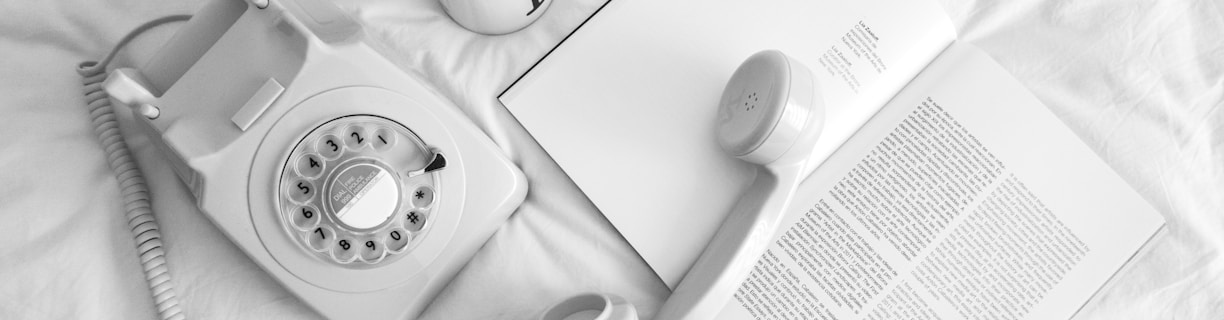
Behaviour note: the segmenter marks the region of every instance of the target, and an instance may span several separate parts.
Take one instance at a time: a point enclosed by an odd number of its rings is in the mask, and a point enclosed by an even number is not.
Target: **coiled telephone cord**
[[[85,96],[94,128],[107,155],[108,161],[118,180],[126,211],[126,216],[137,247],[143,269],[160,317],[167,320],[186,320],[178,301],[166,261],[158,225],[151,209],[148,190],[144,179],[121,135],[117,120],[108,95],[102,87],[106,77],[106,67],[120,49],[138,35],[156,26],[171,22],[188,20],[191,15],[173,15],[153,20],[138,27],[126,35],[100,62],[88,61],[78,65],[77,72],[84,78]]]

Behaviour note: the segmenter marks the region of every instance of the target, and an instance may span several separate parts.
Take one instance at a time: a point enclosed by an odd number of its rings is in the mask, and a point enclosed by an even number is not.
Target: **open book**
[[[801,187],[778,226],[759,260],[744,262],[751,270],[722,313],[729,319],[1046,319],[1071,317],[1163,224],[1163,219],[1028,91],[981,51],[955,40],[955,34],[938,5],[913,0],[827,1],[659,1],[613,0],[502,95],[500,99],[670,287],[679,282],[755,175],[755,168],[721,152],[712,135],[719,94],[734,68],[747,56],[764,49],[780,49],[814,71],[828,108],[826,127],[811,157],[825,160]]]
[[[1033,96],[988,57],[970,46],[954,43],[855,134],[806,181],[771,244],[724,312],[725,318],[798,319],[1058,319],[1072,316],[1163,224],[1163,219]]]

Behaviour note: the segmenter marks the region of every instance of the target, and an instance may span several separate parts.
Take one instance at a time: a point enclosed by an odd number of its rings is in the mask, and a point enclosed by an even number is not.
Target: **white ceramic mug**
[[[540,320],[638,320],[636,308],[624,299],[618,296],[610,294],[584,293],[569,298],[553,306],[541,316]]]
[[[445,10],[453,20],[469,30],[482,34],[495,35],[510,33],[521,29],[532,23],[545,12],[553,0],[439,0]]]

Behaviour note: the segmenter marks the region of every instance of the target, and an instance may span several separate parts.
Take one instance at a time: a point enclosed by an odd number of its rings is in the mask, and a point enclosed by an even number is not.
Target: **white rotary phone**
[[[527,185],[522,174],[476,126],[446,100],[424,86],[422,81],[399,70],[364,42],[361,25],[326,0],[266,1],[214,0],[193,17],[142,69],[117,69],[108,76],[104,89],[117,100],[134,108],[137,126],[151,138],[195,197],[200,208],[240,248],[287,289],[328,318],[409,318],[417,315],[524,199]]]

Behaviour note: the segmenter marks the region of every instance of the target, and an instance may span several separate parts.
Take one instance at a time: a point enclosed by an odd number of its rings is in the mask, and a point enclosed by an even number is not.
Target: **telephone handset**
[[[108,94],[135,110],[137,126],[148,135],[196,198],[199,208],[243,251],[294,294],[328,318],[414,318],[522,201],[527,191],[523,175],[484,134],[450,103],[425,87],[422,81],[399,70],[363,41],[362,26],[334,5],[324,0],[268,1],[214,0],[197,13],[143,68],[114,70],[103,85]]]
[[[814,76],[806,66],[777,50],[765,50],[749,56],[735,71],[724,89],[718,108],[717,124],[714,136],[725,152],[742,160],[760,165],[758,176],[749,190],[736,204],[712,239],[655,316],[659,319],[676,320],[700,320],[716,318],[752,270],[756,262],[768,247],[800,183],[812,173],[820,162],[813,159],[814,145],[824,128],[826,119],[824,101]],[[542,319],[555,320],[575,318],[616,319],[636,320],[635,308],[615,295],[590,293],[576,296],[558,303],[547,311]]]
[[[765,50],[750,56],[737,69],[729,80],[721,97],[715,136],[724,151],[745,161],[761,165],[753,185],[737,203],[710,242],[657,314],[658,319],[714,319],[750,273],[756,262],[768,247],[800,183],[811,174],[819,163],[811,155],[825,125],[826,118],[824,101],[814,76],[806,66],[777,50]]]

